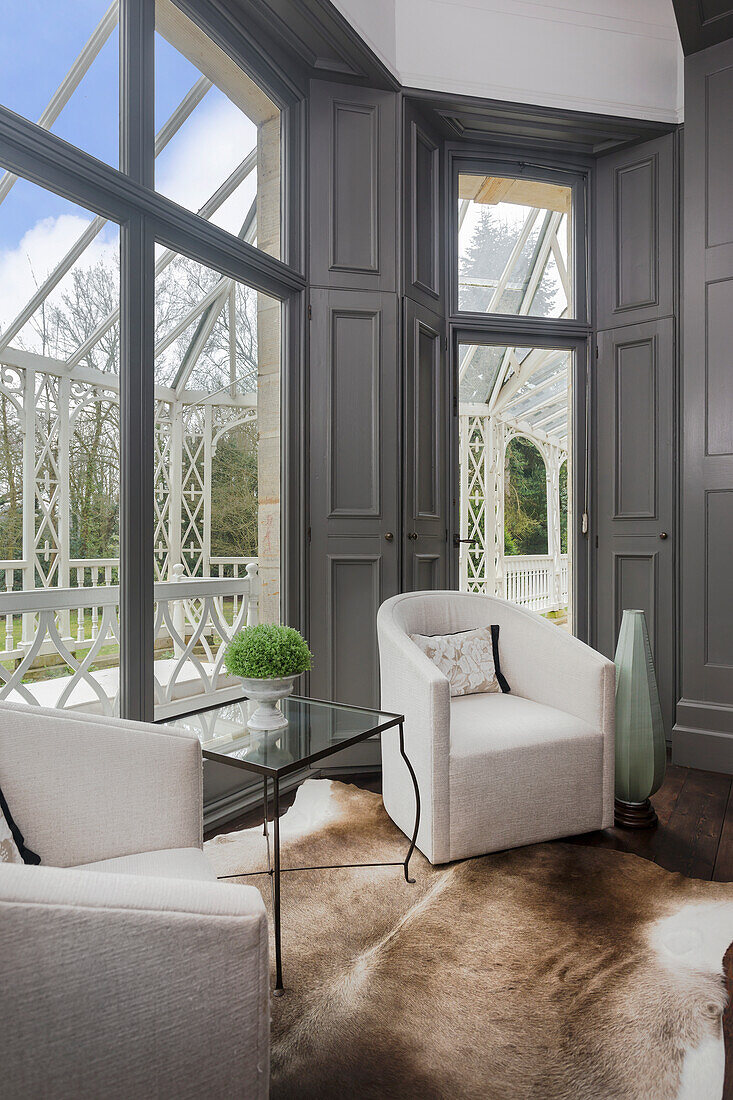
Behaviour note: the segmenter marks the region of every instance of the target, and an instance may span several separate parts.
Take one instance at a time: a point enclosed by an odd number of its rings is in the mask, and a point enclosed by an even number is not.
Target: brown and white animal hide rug
[[[434,868],[417,851],[412,862],[415,884],[405,883],[401,867],[292,871],[283,875],[282,914],[285,997],[272,1000],[272,1097],[277,1098],[390,1098],[432,1100],[718,1100],[722,1096],[724,1052],[721,1019],[726,999],[722,970],[723,955],[733,939],[733,886],[686,879],[633,855],[573,844],[545,843]],[[308,780],[282,820],[283,866],[403,860],[407,840],[388,818],[379,795],[329,780]],[[217,837],[206,846],[220,876],[266,867],[265,841],[260,827]],[[269,908],[270,880],[264,875],[240,880],[259,885]]]

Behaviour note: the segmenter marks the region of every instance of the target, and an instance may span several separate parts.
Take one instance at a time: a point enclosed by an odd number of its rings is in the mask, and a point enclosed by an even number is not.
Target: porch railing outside
[[[557,598],[553,598],[553,558],[548,555],[508,555],[503,559],[504,573],[505,599],[538,612],[556,611],[568,606],[568,556],[565,554],[560,556],[560,574],[558,580]]]
[[[20,581],[26,563],[18,560],[0,562],[0,699],[115,714],[119,689],[119,595],[117,559],[96,559],[70,562],[73,587],[13,591],[14,585]],[[213,696],[224,701],[239,690],[223,669],[223,653],[229,639],[241,627],[258,621],[257,559],[213,558],[210,566],[220,574],[212,578],[185,578],[183,565],[173,566],[174,580],[155,583],[155,675],[156,717],[164,717],[184,710],[194,697]]]

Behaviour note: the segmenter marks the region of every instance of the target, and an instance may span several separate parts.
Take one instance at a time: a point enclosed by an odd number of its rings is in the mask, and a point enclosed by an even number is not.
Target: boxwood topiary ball
[[[272,624],[258,624],[239,631],[232,639],[226,648],[223,663],[230,674],[239,678],[265,679],[286,677],[297,675],[311,669],[312,655],[305,640],[298,631],[290,627]]]

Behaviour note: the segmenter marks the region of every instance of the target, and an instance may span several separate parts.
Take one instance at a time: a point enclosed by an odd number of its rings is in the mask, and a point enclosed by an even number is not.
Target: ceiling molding
[[[592,157],[660,136],[677,128],[675,123],[649,121],[516,103],[413,89],[405,89],[405,96],[419,105],[439,127],[446,138],[511,148],[554,150]]]
[[[294,64],[302,81],[310,79],[333,79],[395,90],[400,86],[397,79],[330,0],[185,0],[224,9],[247,36],[255,49],[262,50],[261,43],[266,42],[268,51],[281,69]]]

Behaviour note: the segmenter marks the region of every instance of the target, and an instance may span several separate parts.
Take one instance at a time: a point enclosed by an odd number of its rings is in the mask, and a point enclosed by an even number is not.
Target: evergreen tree
[[[501,205],[481,204],[480,212],[467,247],[460,260],[460,274],[497,283],[522,231],[522,222],[501,217]],[[513,314],[518,314],[524,293],[541,240],[546,217],[541,212],[523,249],[495,312]],[[558,292],[555,284],[546,277],[542,277],[528,312],[533,316],[555,316]],[[460,308],[480,312],[488,310],[494,287],[464,286],[460,287]],[[521,208],[526,217],[530,208]]]

